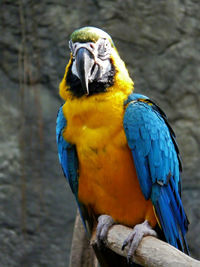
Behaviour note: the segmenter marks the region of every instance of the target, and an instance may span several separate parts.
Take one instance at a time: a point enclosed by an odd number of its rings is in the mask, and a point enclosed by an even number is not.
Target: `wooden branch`
[[[134,262],[147,267],[166,267],[164,266],[177,267],[179,266],[184,267],[200,267],[200,262],[188,256],[172,246],[167,243],[160,240],[154,237],[149,236],[143,238],[137,250],[136,249],[136,254],[133,258]],[[128,248],[125,248],[123,252],[121,249],[124,240],[125,240],[132,230],[130,228],[120,225],[114,225],[109,231],[107,239],[107,247],[116,253],[120,255],[125,257],[127,256]],[[94,233],[90,243],[94,246],[96,242],[96,237]]]
[[[200,262],[186,255],[172,246],[156,238],[148,236],[143,238],[139,246],[133,259],[133,261],[143,266],[154,267],[200,267]],[[92,249],[88,241],[79,215],[77,215],[74,230],[71,253],[70,267],[97,267],[97,260]],[[128,251],[127,247],[123,252],[121,249],[123,242],[127,237],[132,230],[133,229],[120,225],[114,225],[109,231],[107,239],[107,247],[116,253],[122,256],[126,257]],[[93,247],[96,246],[96,233],[94,232],[90,242]],[[105,266],[101,263],[101,267]]]
[[[78,211],[77,214],[74,226],[73,237],[71,248],[70,259],[69,267],[96,267],[98,266],[98,262],[96,258],[95,254],[92,248],[89,243],[89,241],[87,237]]]

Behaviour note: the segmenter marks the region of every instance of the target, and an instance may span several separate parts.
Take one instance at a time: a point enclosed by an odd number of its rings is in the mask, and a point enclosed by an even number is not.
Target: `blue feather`
[[[68,181],[72,190],[72,191],[75,195],[77,198],[78,190],[78,178],[77,176],[78,160],[76,156],[76,151],[75,146],[65,141],[62,134],[67,124],[66,120],[63,114],[62,107],[59,110],[57,118],[56,131],[56,135],[58,150],[59,159],[63,170],[64,174]]]
[[[153,103],[150,99],[138,94],[131,94],[125,102],[126,108],[124,119],[124,128],[126,135],[128,144],[132,152],[137,174],[141,189],[146,199],[150,198],[155,208],[155,210],[167,242],[185,252],[189,253],[185,236],[188,226],[188,221],[185,213],[183,207],[179,193],[180,189],[180,174],[181,166],[178,147],[175,138],[175,134],[167,121],[167,117],[161,109]]]
[[[135,167],[137,171],[139,178],[140,186],[143,192],[145,199],[149,199],[151,192],[152,182],[150,178],[148,166],[145,159],[143,160],[139,160],[139,157],[138,152],[135,148],[135,150],[132,150],[132,154],[134,159]]]
[[[86,232],[88,232],[88,228],[86,226],[86,218],[88,221],[88,214],[86,209],[78,200],[78,159],[75,145],[73,145],[67,142],[63,137],[63,132],[64,130],[67,126],[67,122],[65,118],[62,110],[62,106],[61,106],[58,112],[56,127],[56,137],[58,150],[59,160],[63,170],[63,172],[68,181],[72,191],[74,193],[78,206],[82,221],[84,225]]]

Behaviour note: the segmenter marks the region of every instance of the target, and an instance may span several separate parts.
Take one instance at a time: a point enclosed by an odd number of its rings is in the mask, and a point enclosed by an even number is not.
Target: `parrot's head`
[[[84,27],[73,32],[70,39],[69,44],[71,55],[70,60],[66,68],[65,74],[60,86],[60,94],[65,100],[70,95],[74,97],[90,96],[95,94],[102,93],[112,90],[126,90],[127,87],[133,91],[133,83],[123,62],[120,58],[118,53],[110,36],[102,30],[95,27]]]

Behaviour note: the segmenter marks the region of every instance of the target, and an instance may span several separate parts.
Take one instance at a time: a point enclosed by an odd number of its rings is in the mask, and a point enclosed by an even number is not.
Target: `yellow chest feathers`
[[[110,93],[103,94],[95,96],[88,97],[84,97],[79,99],[75,98],[68,101],[63,105],[63,109],[64,115],[67,120],[67,126],[63,133],[64,139],[73,144],[77,144],[77,147],[82,146],[90,147],[94,149],[102,147],[102,148],[111,140],[117,144],[115,145],[124,145],[126,142],[126,140],[123,129],[124,101],[126,97],[123,93],[117,92],[116,94]]]

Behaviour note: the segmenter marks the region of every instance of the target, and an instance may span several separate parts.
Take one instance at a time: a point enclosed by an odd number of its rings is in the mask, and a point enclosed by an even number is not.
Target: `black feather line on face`
[[[115,69],[115,68],[111,61],[111,70],[102,77],[102,80],[106,81],[104,82],[100,82],[102,81],[95,80],[91,83],[89,83],[89,96],[100,93],[105,92],[106,92],[108,87],[112,86],[114,83],[114,77],[116,72]],[[71,65],[66,76],[66,81],[70,91],[72,92],[73,96],[80,98],[81,97],[86,94],[82,88],[79,78],[72,73],[72,63]]]

